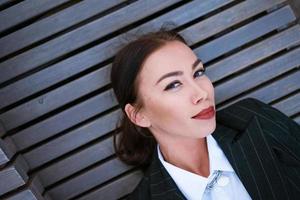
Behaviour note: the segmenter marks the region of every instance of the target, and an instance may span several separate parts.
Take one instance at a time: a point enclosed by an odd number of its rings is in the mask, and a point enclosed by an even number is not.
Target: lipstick
[[[208,119],[212,118],[215,114],[215,111],[213,106],[211,106],[209,107],[205,109],[204,109],[196,115],[191,118],[195,119]]]

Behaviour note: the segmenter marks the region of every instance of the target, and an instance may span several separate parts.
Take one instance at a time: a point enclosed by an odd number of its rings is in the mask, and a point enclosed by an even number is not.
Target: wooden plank
[[[0,167],[1,167],[10,161],[10,160],[12,156],[6,152],[4,148],[5,148],[5,145],[2,139],[0,139]]]
[[[82,1],[76,4],[50,16],[39,21],[14,32],[0,39],[0,46],[2,47],[0,50],[0,57],[3,57],[7,55],[23,48],[31,44],[41,40],[78,23],[93,16],[106,10],[122,2],[122,0],[98,1],[100,0],[90,0],[88,1]],[[47,8],[49,3],[49,6],[53,6],[58,3],[50,0],[46,1],[34,0],[34,2],[29,1],[27,4],[30,8],[30,14],[31,10],[38,11],[40,7]],[[22,13],[28,12],[28,10],[22,10],[22,7],[13,10],[14,14],[21,11],[19,19],[22,19]],[[12,11],[8,10],[7,18],[11,17]],[[12,25],[9,19],[7,24]],[[35,3],[40,3],[36,6]],[[57,2],[62,3],[63,1]],[[1,25],[0,28],[1,31]]]
[[[261,84],[274,78],[292,69],[297,68],[300,64],[300,47],[288,53],[261,65],[245,73],[239,75],[215,87],[216,101],[217,104],[221,102],[229,99],[256,86]]]
[[[23,185],[27,182],[28,178],[27,174],[25,173],[28,171],[28,167],[26,164],[25,160],[20,156],[18,156],[18,158],[10,165],[1,170],[0,171],[0,196],[17,188]]]
[[[28,178],[29,177],[22,177],[15,168],[16,167],[13,166],[9,167],[0,171],[0,195],[2,195],[21,186],[25,184]]]
[[[201,59],[204,64],[210,61],[243,45],[277,29],[278,29],[286,24],[290,23],[296,19],[293,12],[289,6],[286,6],[282,8],[265,16],[245,25],[244,26],[229,33],[206,44],[202,45],[194,50],[194,51]]]
[[[68,157],[53,164],[48,166],[37,173],[44,187],[51,185],[79,171],[108,157],[114,154],[113,137],[110,137],[102,141],[92,145],[72,155],[68,156]]]
[[[43,196],[42,195],[33,193],[32,191],[33,190],[27,189],[25,190],[24,190],[8,198],[5,199],[8,200],[44,200]]]
[[[70,108],[58,114],[44,120],[34,125],[20,131],[16,134],[11,137],[14,142],[19,150],[23,150],[56,134],[75,125],[92,117],[114,106],[118,104],[113,96],[112,90],[108,91],[100,94]]]
[[[118,110],[95,120],[57,138],[46,143],[30,151],[23,154],[23,155],[31,169],[33,169],[44,164],[49,161],[67,153],[89,142],[98,138],[115,129],[119,116],[119,110]]]
[[[276,5],[285,1],[286,0],[258,0],[254,1],[245,1],[229,9],[222,12],[203,21],[198,23],[191,26],[186,30],[180,32],[183,36],[187,38],[192,38],[188,41],[190,45],[208,38],[232,26],[252,17],[264,11],[274,7]]]
[[[107,59],[113,55],[112,48],[124,35],[123,33],[122,35],[105,42],[76,55],[64,60],[34,74],[18,81],[5,87],[0,89],[0,99],[6,99],[0,102],[0,109],[6,106],[31,95],[74,75],[95,65]],[[160,27],[166,21],[170,19],[179,26],[206,14],[218,8],[231,2],[233,0],[213,0],[211,1],[193,1],[154,19],[132,30],[128,34],[135,32],[139,29],[145,30],[156,27]],[[189,13],[184,11],[189,10]]]
[[[8,0],[0,0],[0,6],[2,6],[12,1]]]
[[[300,114],[300,90],[299,92],[279,102],[272,105],[273,106],[282,112],[289,116],[296,115],[296,114]]]
[[[78,79],[49,92],[49,93],[43,95],[33,99],[26,103],[12,109],[0,115],[0,118],[3,122],[8,130],[12,128],[20,125],[27,122],[55,109],[72,101],[82,96],[101,88],[109,83],[109,75],[110,71],[108,67],[104,67]]]
[[[37,66],[45,63],[51,60],[85,45],[108,34],[139,20],[144,18],[179,1],[180,0],[167,0],[163,1],[159,0],[155,0],[151,1],[137,1],[129,6],[112,13],[90,23],[73,31],[67,33],[45,43],[8,60],[4,62],[0,63],[0,67],[3,71],[0,75],[0,83],[1,83],[15,76],[23,73]]]
[[[247,94],[246,97],[248,96],[252,96],[257,98],[264,102],[270,102],[287,95],[290,93],[300,89],[300,85],[296,84],[299,80],[300,75],[300,71],[297,71],[292,74],[277,81],[263,88]],[[281,85],[281,84],[285,84],[286,85]]]
[[[26,187],[11,194],[6,198],[4,199],[9,200],[46,200],[50,200],[52,199],[47,196],[42,196],[42,194],[44,190],[40,185],[38,178],[34,177],[35,178],[31,178],[31,180],[27,181],[30,183],[27,183]]]
[[[117,159],[113,159],[84,173],[77,176],[53,188],[48,191],[45,192],[50,194],[49,195],[49,196],[57,200],[62,200],[69,199],[76,196],[83,192],[93,188],[94,187],[111,179],[128,170],[133,167],[126,165]]]
[[[245,49],[222,60],[207,67],[207,72],[208,77],[210,77],[213,82],[215,82],[248,66],[264,59],[282,50],[290,47],[300,42],[300,26],[296,25],[288,29],[273,36]]]
[[[107,200],[112,199],[118,199],[132,192],[139,182],[144,174],[140,171],[134,171],[134,172],[120,178],[113,182],[87,194],[77,199],[80,200],[94,200],[100,197]]]
[[[0,138],[0,168],[8,163],[11,159],[16,153],[16,149],[14,145],[11,140],[5,140],[5,141]]]
[[[273,82],[267,85],[252,92],[250,92],[244,95],[237,99],[236,99],[225,105],[218,107],[218,110],[226,107],[233,104],[242,99],[250,97],[256,98],[264,102],[269,104],[270,102],[285,96],[291,93],[300,89],[300,85],[294,83],[297,83],[299,79],[300,75],[300,71],[298,71],[291,74]]]
[[[288,2],[291,6],[293,9],[295,13],[298,18],[299,20],[300,15],[300,1],[296,0],[288,0]],[[300,23],[300,22],[298,19],[298,23]]]
[[[30,1],[23,1],[11,7],[0,12],[0,17],[1,21],[0,26],[0,32],[4,31],[4,30],[12,27],[36,16],[41,14],[66,2],[68,1],[66,0],[42,0],[44,1],[36,0],[32,0]],[[13,43],[15,42],[17,41],[13,41]],[[11,42],[10,45],[12,44]]]
[[[96,90],[108,84],[110,80],[109,81],[111,66],[109,65],[103,67],[84,76],[80,77],[80,78],[61,87],[48,93],[47,96],[48,102],[55,102],[52,100],[56,99],[58,104],[54,107],[58,107],[60,103],[62,105],[72,100],[91,92]],[[21,91],[18,89],[15,91],[11,91],[12,88],[9,87],[0,91],[0,98],[1,98],[5,99],[6,103],[2,104],[3,106],[8,104],[8,102],[12,100],[13,96],[17,95],[17,92]],[[30,85],[34,84],[32,83],[27,83],[29,84],[24,86],[20,88],[22,88],[27,87],[25,88],[30,88]],[[67,99],[65,94],[62,100],[60,95],[68,93],[69,95]],[[44,105],[45,106],[50,109],[51,109],[52,106],[48,106]],[[34,98],[33,102],[37,102],[36,98],[35,100]],[[7,90],[9,89],[10,91]]]

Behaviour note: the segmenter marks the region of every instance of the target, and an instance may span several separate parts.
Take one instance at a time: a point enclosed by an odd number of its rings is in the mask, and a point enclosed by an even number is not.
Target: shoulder
[[[253,98],[246,98],[232,104],[229,106],[221,110],[218,117],[219,121],[224,122],[243,129],[243,127],[247,126],[249,121],[255,117],[257,117],[263,123],[267,123],[271,126],[278,127],[278,129],[281,129],[290,136],[300,142],[300,126],[293,120],[281,111],[270,105],[260,100]]]
[[[141,199],[146,200],[151,199],[150,184],[151,186],[151,175],[153,171],[153,167],[155,166],[155,162],[154,161],[155,157],[153,157],[151,164],[147,167],[142,169],[142,168],[140,169],[143,175],[140,181],[134,189],[128,196],[126,199],[131,200],[139,200]]]
[[[145,200],[150,199],[150,188],[149,177],[146,175],[144,175],[144,176],[136,187],[133,191],[127,198],[129,200],[138,200],[142,199]]]
[[[253,116],[262,117],[270,120],[282,122],[282,119],[283,120],[287,121],[285,120],[292,121],[289,117],[279,110],[264,102],[260,100],[253,98],[245,98],[234,103],[225,108],[220,111],[221,115],[225,112],[227,117],[233,116],[238,114],[242,118],[245,120],[250,120]]]
[[[249,113],[252,115],[256,115],[265,114],[263,110],[264,109],[275,109],[266,103],[254,98],[244,98],[246,99],[242,99],[232,104],[221,110],[221,111],[230,112],[234,112],[234,113],[238,112]]]

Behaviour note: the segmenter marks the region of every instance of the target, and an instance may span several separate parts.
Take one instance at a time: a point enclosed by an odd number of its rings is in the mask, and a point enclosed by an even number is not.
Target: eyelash
[[[166,88],[164,90],[166,91],[171,89],[178,88],[174,85],[178,84],[182,84],[178,81],[175,81],[166,86]],[[203,73],[199,76],[201,76],[205,74],[205,68],[197,70],[194,74],[194,78],[196,78],[198,77],[195,77],[195,74],[199,72]]]

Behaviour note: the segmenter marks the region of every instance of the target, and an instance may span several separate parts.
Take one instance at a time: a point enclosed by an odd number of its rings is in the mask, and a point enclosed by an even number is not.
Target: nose
[[[194,85],[193,87],[192,94],[192,103],[196,105],[197,104],[201,102],[202,101],[206,100],[208,97],[208,92],[202,88],[198,85]]]

